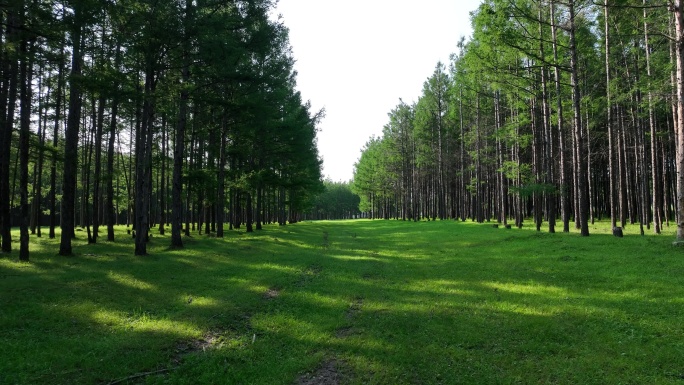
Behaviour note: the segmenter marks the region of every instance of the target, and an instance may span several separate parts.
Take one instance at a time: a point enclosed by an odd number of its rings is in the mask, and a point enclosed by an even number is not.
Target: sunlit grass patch
[[[343,222],[306,222],[291,226],[267,226],[261,233],[227,232],[225,239],[193,235],[182,250],[170,250],[168,236],[153,236],[147,257],[132,256],[132,241],[120,227],[117,242],[89,245],[80,237],[75,243],[76,257],[57,257],[58,240],[38,239],[29,263],[19,263],[14,255],[0,257],[0,349],[6,353],[0,361],[0,383],[34,384],[106,383],[138,373],[166,370],[140,380],[147,383],[211,383],[292,384],[298,377],[334,362],[343,374],[343,383],[357,384],[374,383],[553,383],[566,384],[641,383],[678,384],[684,375],[684,305],[684,260],[679,249],[671,247],[672,229],[660,236],[638,234],[636,226],[628,226],[622,239],[614,238],[601,221],[588,239],[572,234],[536,232],[528,223],[521,229],[495,229],[489,224],[450,221],[418,222],[356,220]]]

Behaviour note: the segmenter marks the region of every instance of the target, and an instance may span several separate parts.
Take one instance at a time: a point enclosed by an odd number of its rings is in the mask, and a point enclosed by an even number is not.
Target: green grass
[[[169,239],[155,234],[149,248],[150,256],[134,258],[132,240],[119,228],[117,243],[85,244],[80,232],[73,257],[57,257],[58,241],[32,238],[30,263],[18,263],[17,253],[0,258],[0,384],[104,384],[141,373],[167,370],[131,379],[128,383],[172,384],[292,384],[327,367],[346,384],[504,384],[515,383],[576,384],[683,384],[684,376],[684,249],[673,248],[673,228],[659,236],[639,236],[637,226],[627,227],[625,239],[613,238],[606,223],[593,226],[591,235],[538,233],[528,227],[508,230],[485,224],[448,222],[359,221],[313,222],[282,227],[268,226],[259,233],[229,232],[224,240],[197,236],[186,240],[186,250],[168,250]]]

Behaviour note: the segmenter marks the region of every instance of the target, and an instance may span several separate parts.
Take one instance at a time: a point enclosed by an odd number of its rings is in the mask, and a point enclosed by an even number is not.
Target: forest
[[[461,39],[449,63],[437,63],[417,102],[398,104],[389,114],[382,136],[369,138],[356,165],[352,185],[323,181],[315,136],[325,111],[314,111],[298,92],[292,52],[284,20],[274,16],[275,0],[109,0],[15,0],[0,3],[0,246],[4,253],[12,252],[12,227],[19,227],[19,258],[29,260],[29,236],[40,237],[44,225],[50,238],[60,236],[59,255],[73,255],[71,242],[80,231],[93,244],[102,236],[113,242],[115,225],[125,224],[135,241],[135,255],[145,255],[151,231],[171,232],[171,248],[183,248],[183,235],[198,234],[223,237],[225,229],[260,230],[264,223],[295,223],[303,219],[372,218],[495,221],[507,227],[531,220],[537,230],[576,229],[586,237],[592,222],[609,218],[614,229],[638,224],[641,234],[677,225],[677,240],[684,238],[684,160],[684,44],[680,1],[612,0],[486,0],[471,15],[473,36]]]
[[[448,63],[437,63],[415,102],[400,101],[390,112],[381,137],[371,137],[360,153],[351,182],[324,180],[316,138],[325,110],[315,111],[298,90],[294,56],[285,21],[274,13],[277,0],[0,0],[0,330],[0,384],[497,384],[506,383],[593,384],[681,384],[684,377],[684,329],[681,325],[684,284],[682,249],[684,242],[684,10],[680,0],[483,0],[471,15],[473,35],[461,39]]]
[[[316,146],[316,126],[325,111],[313,111],[296,89],[296,74],[287,29],[281,19],[272,16],[275,1],[263,0],[230,1],[226,0],[13,0],[0,2],[0,228],[2,252],[12,251],[11,226],[20,227],[19,259],[29,259],[29,234],[41,237],[41,225],[49,226],[49,238],[56,237],[55,227],[61,227],[59,255],[71,255],[76,230],[85,232],[91,244],[103,236],[114,241],[113,225],[126,224],[135,240],[135,255],[143,255],[153,227],[160,233],[171,230],[171,247],[183,247],[182,235],[193,231],[222,238],[225,229],[245,227],[248,232],[265,224],[295,222],[322,189],[321,162]]]
[[[495,220],[507,226],[521,226],[524,220],[531,220],[538,231],[543,227],[554,233],[558,222],[564,232],[577,228],[583,236],[589,235],[589,223],[609,217],[613,228],[638,224],[641,234],[649,230],[659,234],[664,226],[676,226],[683,216],[684,111],[682,101],[682,10],[680,1],[614,0],[593,1],[579,0],[486,0],[471,15],[473,34],[469,39],[462,38],[449,64],[439,63],[424,84],[419,100],[411,105],[402,101],[391,111],[381,137],[370,137],[355,168],[353,188],[361,197],[361,209],[376,218],[426,219]],[[677,239],[683,239],[682,226],[677,226]]]

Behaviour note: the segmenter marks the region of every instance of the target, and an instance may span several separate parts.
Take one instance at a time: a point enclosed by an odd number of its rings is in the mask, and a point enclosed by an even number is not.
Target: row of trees
[[[522,226],[523,218],[531,217],[539,231],[545,222],[552,233],[558,220],[566,233],[572,225],[589,236],[589,222],[609,216],[614,227],[634,222],[657,233],[675,217],[684,222],[684,141],[682,8],[679,1],[604,0],[603,4],[582,0],[485,0],[472,15],[473,38],[461,40],[448,68],[440,62],[423,86],[422,96],[412,105],[402,102],[391,112],[382,137],[369,139],[355,168],[354,185],[366,210],[376,217],[491,220]],[[680,224],[677,238],[684,235]]]
[[[359,196],[354,193],[349,182],[334,182],[330,180],[323,181],[324,189],[316,197],[311,208],[304,213],[304,219],[318,220],[357,219],[361,214],[359,208],[360,200]]]
[[[2,252],[11,252],[11,225],[20,225],[20,259],[28,259],[29,230],[39,236],[43,220],[49,224],[49,237],[55,237],[55,227],[61,224],[60,255],[70,255],[76,225],[86,229],[89,242],[97,242],[102,226],[107,226],[107,240],[114,241],[113,225],[125,221],[134,228],[135,254],[144,256],[151,226],[163,233],[170,224],[172,247],[183,247],[181,234],[194,230],[222,237],[225,225],[260,229],[263,222],[293,223],[321,188],[320,161],[316,146],[316,126],[323,112],[313,113],[294,88],[296,79],[287,30],[281,21],[269,17],[275,2],[267,0],[16,0],[0,3],[0,174],[0,232]]]

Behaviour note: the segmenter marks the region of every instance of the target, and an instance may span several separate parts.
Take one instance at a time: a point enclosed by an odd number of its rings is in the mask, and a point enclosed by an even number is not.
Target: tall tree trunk
[[[20,48],[21,59],[20,70],[20,136],[19,141],[20,163],[20,245],[19,260],[24,261],[29,261],[29,228],[30,206],[28,200],[28,184],[29,178],[28,174],[29,164],[29,148],[30,126],[31,112],[32,54],[27,36],[23,36]]]
[[[147,245],[150,219],[149,217],[151,182],[151,156],[153,136],[154,106],[154,96],[156,81],[153,63],[148,62],[145,77],[145,85],[143,107],[142,125],[140,132],[140,136],[137,141],[136,155],[137,159],[136,172],[135,226],[136,233],[135,242],[135,255],[142,256],[147,254]]]
[[[7,99],[6,112],[2,114],[4,121],[0,129],[0,173],[0,235],[2,239],[1,250],[5,253],[10,253],[12,248],[11,243],[11,204],[10,181],[11,146],[14,117],[17,94],[19,67],[19,61],[16,54],[3,49],[6,56],[3,61],[3,91],[4,95],[3,102]],[[17,43],[19,39],[20,18],[23,11],[23,1],[17,1],[13,7],[9,9],[7,18],[6,41],[10,43]]]
[[[115,143],[117,135],[117,126],[119,99],[118,91],[120,86],[116,83],[114,87],[115,93],[112,102],[110,116],[109,135],[107,157],[107,175],[106,179],[107,185],[106,211],[107,229],[107,240],[112,243],[115,240],[114,227],[116,220],[117,211],[115,211],[114,202],[114,169]],[[121,47],[117,44],[115,58],[115,69],[119,69],[121,57]]]
[[[569,226],[570,210],[569,203],[570,201],[568,196],[569,190],[566,159],[565,142],[565,132],[563,128],[563,112],[559,63],[558,55],[557,32],[555,13],[555,1],[550,1],[550,13],[552,40],[552,45],[554,61],[554,81],[556,97],[556,107],[557,123],[558,141],[559,145],[558,149],[559,177],[559,187],[561,206],[561,214],[563,225],[563,232],[569,232]]]
[[[190,62],[189,36],[184,37],[183,44],[183,65],[181,71],[182,84],[178,116],[178,120],[176,125],[174,145],[174,155],[172,185],[172,208],[171,231],[171,247],[176,248],[183,248],[183,244],[181,236],[183,214],[182,199],[182,177],[185,142],[185,133],[187,122],[187,106],[189,98]],[[184,33],[188,35],[189,31],[192,13],[192,1],[186,1]],[[189,195],[189,190],[185,193]]]
[[[572,99],[574,118],[573,124],[574,128],[575,143],[577,155],[577,185],[579,221],[582,236],[589,236],[588,217],[587,219],[588,209],[587,175],[586,162],[583,161],[584,157],[584,142],[583,131],[581,125],[580,100],[580,94],[578,76],[578,61],[576,39],[575,34],[576,30],[575,19],[575,0],[570,0],[568,3],[569,11],[570,55]]]
[[[50,193],[49,204],[50,208],[49,231],[49,239],[55,239],[55,227],[57,226],[56,215],[56,195],[57,188],[56,179],[57,162],[58,162],[56,149],[58,145],[59,132],[59,128],[62,117],[61,115],[62,99],[64,84],[64,67],[65,65],[64,50],[63,46],[59,58],[59,64],[57,86],[55,98],[55,110],[53,136],[53,152],[51,160],[50,173]]]
[[[72,246],[71,241],[75,234],[74,228],[75,224],[76,179],[78,169],[78,147],[82,101],[81,96],[82,92],[80,83],[82,54],[81,52],[82,16],[81,4],[76,3],[74,7],[74,18],[72,34],[72,63],[70,76],[69,111],[65,136],[65,146],[63,176],[63,189],[61,214],[62,220],[62,230],[60,244],[59,255],[65,256],[72,255]]]
[[[643,11],[644,23],[644,36],[645,50],[646,68],[648,81],[647,82],[648,92],[647,96],[648,100],[648,107],[650,138],[651,162],[652,196],[653,217],[654,229],[654,233],[660,234],[662,219],[661,215],[662,203],[662,196],[661,187],[659,181],[659,176],[657,138],[653,96],[651,81],[652,77],[650,53],[649,32],[649,28],[647,20],[647,11],[645,7]],[[642,4],[646,6],[646,0],[642,0]]]
[[[39,107],[39,113],[43,110],[42,117],[43,115],[42,122],[39,118],[38,133],[39,140],[38,159],[37,163],[34,167],[34,193],[32,205],[33,210],[32,219],[34,222],[34,226],[37,226],[36,236],[40,238],[42,235],[41,225],[42,227],[42,212],[41,208],[42,204],[43,171],[44,165],[44,153],[48,115],[47,101],[50,99],[51,89],[48,85],[45,98],[45,108]]]
[[[682,6],[681,0],[674,0],[674,5],[673,9],[675,22],[675,44],[676,66],[676,99],[677,107],[676,136],[676,160],[677,180],[676,184],[677,200],[677,230],[676,237],[678,241],[684,241],[684,10]]]
[[[614,136],[612,124],[613,123],[612,114],[613,109],[612,105],[610,59],[610,40],[609,17],[609,7],[608,0],[604,0],[604,17],[605,51],[606,92],[607,114],[607,121],[606,121],[608,137],[608,163],[609,169],[607,174],[609,179],[609,212],[611,219],[611,228],[615,228],[617,223],[615,206],[616,208],[615,174],[616,169],[614,159]]]
[[[95,159],[93,181],[93,187],[92,220],[93,230],[92,243],[96,243],[99,235],[101,193],[100,194],[101,176],[102,144],[104,120],[105,102],[105,98],[102,94],[99,99],[98,104],[95,139],[94,143]]]
[[[551,127],[551,117],[549,103],[549,97],[547,75],[547,65],[542,65],[540,70],[541,78],[542,104],[542,123],[543,127],[542,146],[542,150],[544,154],[542,167],[544,171],[544,195],[546,199],[546,205],[545,205],[548,223],[548,229],[549,233],[555,233],[556,215],[555,192],[548,191],[548,187],[552,185],[554,181],[554,172],[553,161],[554,157],[553,150],[553,139]],[[540,1],[538,13],[539,47],[540,57],[545,57],[543,22],[543,8]]]
[[[161,136],[162,145],[161,152],[162,152],[161,159],[161,169],[159,195],[159,221],[158,230],[160,235],[165,235],[166,209],[167,211],[166,202],[167,198],[166,193],[167,188],[166,181],[167,155],[168,131],[165,116],[162,119],[162,127]]]

